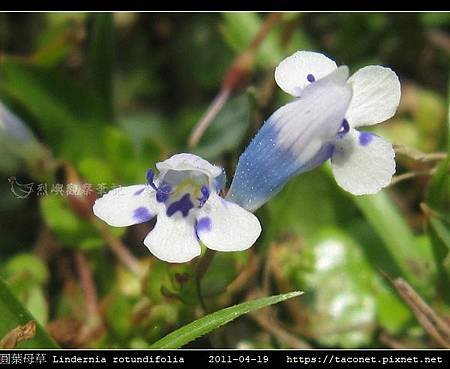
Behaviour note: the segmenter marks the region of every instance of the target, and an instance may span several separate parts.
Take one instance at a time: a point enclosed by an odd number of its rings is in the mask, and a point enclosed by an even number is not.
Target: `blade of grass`
[[[151,347],[153,349],[175,349],[183,346],[199,337],[212,331],[232,321],[240,316],[255,310],[293,298],[302,294],[304,292],[296,291],[284,294],[276,295],[247,302],[220,310],[211,314],[205,316],[178,329],[172,332],[154,343]]]

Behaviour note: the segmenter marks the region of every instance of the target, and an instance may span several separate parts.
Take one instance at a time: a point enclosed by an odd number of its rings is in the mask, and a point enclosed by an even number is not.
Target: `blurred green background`
[[[82,13],[0,13],[0,100],[22,123],[1,116],[0,123],[0,276],[10,289],[0,286],[0,338],[23,322],[12,313],[10,291],[40,324],[37,335],[17,347],[48,347],[46,330],[61,347],[109,347],[144,348],[175,329],[205,314],[256,297],[302,289],[304,295],[253,315],[247,315],[189,344],[188,348],[398,347],[449,347],[450,297],[450,247],[448,157],[448,86],[450,43],[450,13],[330,13],[278,14],[268,27],[269,14],[245,13]],[[374,129],[400,147],[396,158],[398,181],[375,196],[354,197],[339,189],[326,166],[297,177],[257,213],[263,225],[263,235],[249,251],[217,254],[200,283],[206,306],[201,305],[196,282],[197,260],[177,266],[154,259],[142,242],[153,222],[122,229],[106,228],[89,216],[94,194],[116,186],[144,183],[146,170],[175,153],[190,151],[226,168],[229,186],[238,157],[265,118],[291,98],[274,85],[273,69],[285,57],[300,49],[323,52],[352,71],[372,63],[391,67],[402,82],[402,101],[395,117]],[[231,65],[249,46],[264,26],[268,32],[254,49],[253,60],[242,73],[242,79],[195,148],[187,147],[189,135],[218,92]],[[417,299],[407,300],[395,287],[394,279],[402,277],[433,311],[424,314]],[[90,196],[66,196],[72,183],[90,183]],[[439,326],[437,335],[417,320],[422,315]],[[131,253],[123,257],[117,249]]]

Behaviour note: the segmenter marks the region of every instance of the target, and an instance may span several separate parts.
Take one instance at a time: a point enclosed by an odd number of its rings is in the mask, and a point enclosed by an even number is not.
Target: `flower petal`
[[[311,169],[327,160],[331,155],[329,142],[333,141],[341,125],[351,98],[351,89],[346,81],[348,74],[348,68],[344,66],[339,68],[328,76],[305,88],[302,97],[278,109],[263,126],[239,159],[236,171],[228,196],[230,200],[250,211],[254,211],[277,193],[292,176]]]
[[[198,212],[196,228],[197,234],[200,239],[208,248],[219,251],[237,251],[246,250],[254,244],[261,232],[261,226],[257,217],[248,211],[233,203],[223,199],[214,193],[210,197],[203,207]]]
[[[169,217],[162,213],[158,215],[156,224],[153,230],[145,238],[144,243],[153,255],[160,259],[168,262],[177,263],[187,262],[195,257],[200,255],[201,249],[195,231],[195,217],[191,216],[184,218],[179,213]]]
[[[353,90],[353,96],[346,117],[351,127],[358,127],[376,124],[384,121],[390,118],[394,115],[399,104],[401,93],[400,83],[397,75],[389,68],[378,66],[368,66],[358,70],[355,74],[350,77],[348,81],[352,86]]]
[[[168,170],[183,171],[188,170],[192,170],[201,172],[206,175],[210,178],[215,178],[221,176],[223,172],[221,168],[212,164],[200,157],[196,155],[188,153],[182,153],[174,155],[165,161],[156,164],[157,169],[160,171],[160,176],[163,176]]]
[[[387,141],[376,135],[370,132],[362,132],[352,129],[342,138],[336,140],[334,153],[331,159],[333,173],[338,184],[347,191],[355,195],[373,194],[389,184],[395,171],[395,154],[391,144]]]
[[[99,199],[97,199],[93,207],[93,211],[95,215],[110,225],[118,227],[122,227],[140,223],[147,221],[153,218],[158,211],[158,205],[155,199],[154,190],[147,186],[143,185],[135,185],[126,187],[120,187],[110,191]]]
[[[286,92],[297,97],[301,95],[303,89],[308,85],[326,76],[335,70],[337,66],[335,62],[324,55],[320,53],[307,51],[299,51],[284,59],[278,66],[275,71],[275,79],[278,86]]]

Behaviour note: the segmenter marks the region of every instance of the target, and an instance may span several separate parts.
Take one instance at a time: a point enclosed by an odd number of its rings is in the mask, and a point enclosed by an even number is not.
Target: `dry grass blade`
[[[434,311],[414,290],[406,281],[401,278],[398,278],[393,281],[393,284],[399,294],[412,310],[418,321],[433,340],[443,347],[450,348],[450,326],[437,315]]]
[[[223,107],[230,95],[231,91],[230,89],[224,89],[226,88],[220,90],[218,94],[213,100],[207,110],[204,114],[200,120],[196,125],[189,139],[188,144],[189,147],[195,147],[198,143],[203,134],[209,125]]]
[[[420,171],[414,171],[401,174],[393,177],[389,186],[392,186],[400,182],[420,176],[432,176],[435,172],[436,171],[434,168],[432,169]]]
[[[18,343],[33,338],[36,332],[36,325],[35,321],[31,320],[24,325],[20,325],[13,329],[4,336],[0,341],[0,349],[14,349]]]
[[[414,148],[396,144],[394,147],[395,153],[401,155],[406,156],[414,160],[423,162],[427,162],[444,160],[447,156],[446,152],[423,153],[423,152]]]

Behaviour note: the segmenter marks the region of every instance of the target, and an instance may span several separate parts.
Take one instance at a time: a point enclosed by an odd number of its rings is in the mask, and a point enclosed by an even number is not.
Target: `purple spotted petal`
[[[198,220],[196,224],[196,230],[197,234],[203,232],[207,232],[211,231],[212,225],[211,219],[208,217],[203,217]]]
[[[359,144],[362,146],[367,146],[372,140],[374,136],[374,134],[370,132],[364,132],[364,131],[359,133]]]
[[[140,223],[142,223],[150,220],[154,217],[153,216],[146,207],[140,207],[135,210],[133,215],[134,219]]]

